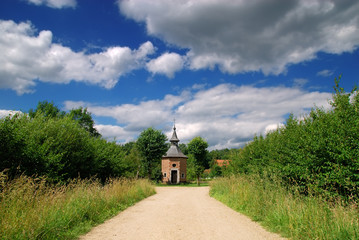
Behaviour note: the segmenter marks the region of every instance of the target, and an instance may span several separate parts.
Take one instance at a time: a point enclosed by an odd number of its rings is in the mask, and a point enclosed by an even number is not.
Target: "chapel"
[[[169,184],[178,184],[186,181],[187,175],[187,156],[183,154],[178,145],[179,141],[176,133],[176,129],[175,124],[173,128],[173,133],[170,142],[170,147],[166,154],[162,158],[162,182]]]

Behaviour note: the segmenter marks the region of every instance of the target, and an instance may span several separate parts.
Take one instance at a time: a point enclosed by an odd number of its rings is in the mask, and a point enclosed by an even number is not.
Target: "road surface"
[[[229,208],[220,202],[214,199],[209,196],[209,187],[156,187],[157,194],[145,199],[122,212],[113,218],[98,226],[93,229],[87,234],[79,238],[82,240],[115,240],[124,239],[129,240],[133,239],[156,240],[168,239],[175,240],[206,240],[229,239],[253,240],[258,239],[282,239],[278,235],[265,231],[259,224],[252,221],[247,217]]]

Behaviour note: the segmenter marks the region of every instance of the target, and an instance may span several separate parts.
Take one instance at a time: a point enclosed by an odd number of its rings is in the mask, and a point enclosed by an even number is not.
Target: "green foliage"
[[[7,117],[4,119],[0,119],[0,171],[6,170],[10,176],[14,175],[19,171],[18,166],[26,162],[27,158],[24,158],[25,152],[25,140],[26,134],[20,131],[21,124],[17,123],[21,120],[21,115],[17,114],[12,117]],[[38,166],[34,166],[35,169]]]
[[[244,173],[248,174],[255,173],[283,178],[285,184],[298,186],[299,191],[306,195],[320,195],[330,199],[340,197],[348,200],[357,199],[359,195],[359,97],[355,87],[351,93],[346,93],[339,85],[339,80],[336,80],[335,93],[331,102],[332,108],[328,110],[320,108],[313,108],[309,115],[302,119],[298,119],[291,115],[286,122],[285,126],[269,133],[265,136],[255,137],[251,142],[231,156],[232,162],[230,168],[233,173]]]
[[[188,153],[188,148],[186,144],[182,143],[178,145],[180,146],[179,147],[181,151],[184,155],[187,155]]]
[[[207,152],[208,144],[205,140],[198,136],[198,137],[193,138],[188,144],[189,161],[189,169],[190,175],[192,171],[195,175],[196,175],[198,184],[199,184],[199,179],[205,168],[208,163],[207,158]]]
[[[231,150],[227,148],[226,149],[222,149],[218,150],[218,149],[210,151],[208,155],[209,162],[210,162],[215,159],[221,159],[226,160],[230,159],[230,156]]]
[[[62,111],[56,106],[55,106],[53,102],[49,103],[48,101],[41,101],[43,102],[39,102],[36,109],[30,109],[29,112],[29,117],[34,118],[38,115],[42,115],[47,118],[63,118],[66,116],[78,122],[79,125],[89,132],[92,136],[96,137],[100,137],[100,135],[96,129],[94,127],[94,122],[91,115],[92,114],[87,111],[87,108],[84,108],[80,107],[76,109],[72,109],[69,113]]]
[[[41,114],[45,116],[46,117],[52,118],[56,118],[65,116],[66,113],[62,111],[56,106],[55,106],[53,102],[43,101],[41,102],[39,102],[36,109],[30,109],[29,111],[29,115],[32,119],[33,118],[38,114]]]
[[[89,132],[92,136],[97,137],[101,136],[100,135],[94,126],[94,122],[91,116],[91,112],[90,114],[87,110],[87,108],[83,108],[81,107],[77,109],[72,109],[69,114],[71,118],[79,123],[81,127],[82,127]]]
[[[135,177],[138,164],[131,159],[126,157],[125,149],[119,145],[94,136],[69,115],[65,115],[61,117],[50,117],[44,114],[37,114],[32,118],[25,114],[0,119],[0,171],[6,170],[10,178],[24,174],[31,176],[35,175],[40,176],[45,176],[53,181],[58,182],[67,181],[74,178],[87,178],[96,176],[103,181],[110,177],[118,177],[122,176],[131,177]]]
[[[223,176],[223,170],[225,167],[226,166],[221,167],[215,164],[213,164],[210,170],[209,177],[212,178],[219,177]]]
[[[139,150],[141,157],[141,164],[145,171],[149,179],[151,179],[153,170],[158,168],[160,164],[161,157],[165,154],[168,149],[168,145],[166,144],[167,138],[161,131],[153,128],[149,128],[143,131],[142,131],[140,135],[137,140],[137,149]],[[160,177],[156,174],[155,178]],[[154,171],[157,172],[159,171]]]

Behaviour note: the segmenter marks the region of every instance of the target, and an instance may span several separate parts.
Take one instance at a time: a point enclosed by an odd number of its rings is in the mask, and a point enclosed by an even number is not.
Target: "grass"
[[[332,203],[327,202],[317,197],[307,197],[294,193],[294,194],[285,189],[278,183],[274,183],[256,176],[239,176],[228,178],[216,179],[211,184],[210,195],[232,208],[248,216],[254,220],[259,222],[265,227],[273,232],[279,233],[283,236],[293,239],[359,239],[359,212],[357,203],[348,204],[344,204],[340,202]]]
[[[1,239],[76,239],[78,236],[87,232],[94,226],[99,224],[138,201],[155,193],[154,188],[149,181],[141,180],[112,179],[105,186],[94,180],[75,180],[67,185],[51,185],[42,179],[36,179],[23,176],[10,182],[6,180],[6,176],[0,172],[0,233]]]

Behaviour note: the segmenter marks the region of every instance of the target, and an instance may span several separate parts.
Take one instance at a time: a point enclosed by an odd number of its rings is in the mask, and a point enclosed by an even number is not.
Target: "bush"
[[[345,93],[343,89],[339,87],[339,80],[336,80],[335,91],[331,102],[332,108],[328,110],[313,108],[309,115],[302,119],[297,119],[291,114],[284,126],[264,136],[256,137],[242,149],[232,156],[232,163],[229,169],[234,173],[238,173],[268,175],[282,179],[284,184],[297,186],[300,192],[306,195],[320,195],[330,199],[342,198],[349,201],[359,198],[359,96],[354,88],[351,93]]]
[[[40,113],[31,118],[26,114],[22,114],[0,119],[0,171],[6,170],[10,178],[25,174],[29,176],[45,176],[55,182],[69,181],[74,178],[87,178],[96,176],[103,181],[110,177],[135,176],[138,164],[125,156],[125,148],[113,142],[109,142],[99,137],[95,137],[75,120],[71,116],[67,115],[59,117],[49,117]]]

